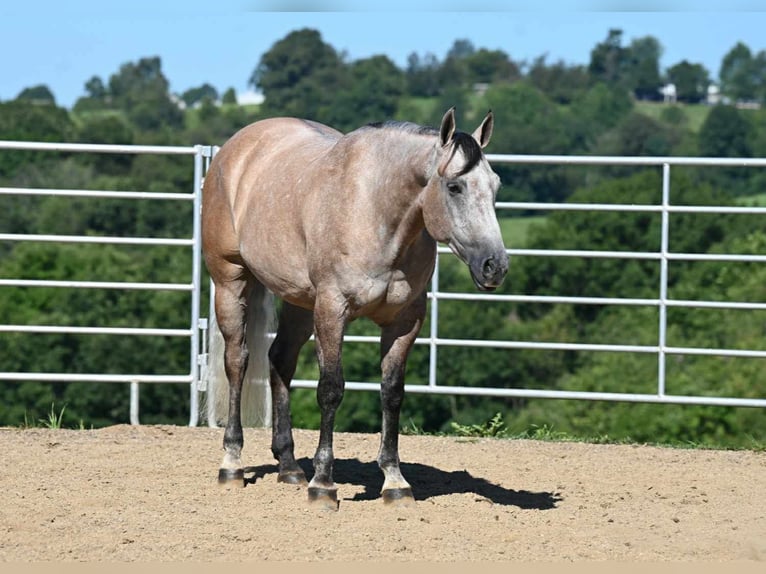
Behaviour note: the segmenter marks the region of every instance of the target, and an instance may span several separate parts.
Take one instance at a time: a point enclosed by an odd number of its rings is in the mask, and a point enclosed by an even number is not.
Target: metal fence
[[[186,192],[172,193],[159,193],[136,191],[0,188],[0,195],[22,195],[78,197],[94,199],[126,199],[140,201],[193,202],[193,217],[189,224],[190,236],[182,238],[85,236],[0,233],[0,242],[43,242],[154,246],[173,246],[190,250],[192,254],[192,271],[188,282],[174,283],[33,280],[16,278],[0,278],[0,287],[142,290],[169,291],[183,291],[191,293],[188,328],[167,328],[89,327],[69,325],[38,325],[0,324],[0,333],[41,333],[170,337],[184,337],[190,340],[189,372],[181,375],[173,374],[162,375],[134,373],[118,374],[104,373],[0,372],[0,381],[88,382],[131,383],[130,421],[138,425],[139,383],[180,383],[190,385],[190,426],[197,426],[199,409],[197,386],[199,375],[198,359],[200,343],[199,318],[201,283],[201,238],[200,229],[201,185],[205,161],[211,155],[211,148],[206,146],[180,147],[162,146],[106,145],[0,141],[0,150],[23,150],[45,152],[178,155],[193,157],[193,187]]]
[[[405,385],[408,393],[555,399],[588,400],[753,407],[766,407],[766,398],[753,398],[675,395],[666,393],[666,360],[669,355],[704,355],[761,359],[766,358],[766,350],[677,347],[667,345],[667,309],[674,307],[750,310],[766,310],[765,302],[682,300],[668,298],[668,266],[671,261],[724,261],[766,263],[766,255],[677,253],[669,251],[669,229],[670,215],[676,213],[736,214],[758,214],[766,216],[766,207],[702,206],[674,205],[671,200],[671,166],[766,168],[766,159],[731,158],[566,156],[487,154],[491,163],[554,165],[605,166],[654,166],[662,171],[661,205],[504,202],[496,203],[497,210],[544,210],[641,212],[661,214],[660,250],[656,252],[506,249],[510,256],[636,259],[656,261],[660,270],[656,298],[627,298],[503,295],[472,293],[453,293],[440,291],[438,259],[429,294],[430,308],[430,329],[428,336],[417,338],[416,344],[429,346],[429,372],[427,385]],[[657,386],[654,394],[555,390],[545,389],[513,388],[514,381],[508,381],[508,387],[497,388],[438,385],[437,357],[440,347],[462,347],[572,351],[593,351],[652,354],[657,356]],[[629,345],[459,339],[439,337],[439,302],[448,300],[478,301],[488,304],[505,302],[592,305],[650,306],[660,309],[656,345]],[[350,381],[346,383],[346,389],[379,391],[379,383]],[[378,343],[378,337],[347,336],[346,341]],[[316,381],[298,380],[293,382],[294,387],[316,388]],[[438,253],[447,254],[450,250],[439,246]]]
[[[510,256],[638,259],[656,262],[659,267],[657,298],[619,298],[513,295],[444,292],[439,289],[439,258],[429,293],[430,324],[428,333],[418,338],[415,344],[429,347],[429,371],[427,384],[407,384],[406,391],[414,393],[533,398],[593,400],[758,407],[766,407],[766,399],[713,396],[683,396],[666,393],[666,360],[669,355],[699,355],[737,357],[757,360],[766,358],[766,351],[758,350],[675,347],[667,345],[668,309],[676,307],[749,310],[766,310],[764,302],[679,300],[668,298],[668,268],[671,261],[733,261],[766,264],[766,255],[677,253],[669,250],[669,225],[671,213],[766,214],[766,208],[676,205],[671,200],[671,166],[745,167],[766,168],[766,159],[741,159],[662,157],[527,156],[491,154],[487,156],[492,163],[598,166],[653,166],[662,171],[661,204],[654,205],[498,202],[497,210],[579,210],[659,213],[661,218],[659,252],[507,249]],[[205,319],[200,317],[201,268],[200,221],[201,186],[206,163],[215,151],[213,147],[113,146],[78,144],[43,144],[24,142],[0,142],[0,149],[102,153],[187,155],[193,157],[194,188],[186,193],[168,193],[0,188],[0,194],[21,195],[47,195],[144,200],[190,201],[195,205],[190,237],[169,239],[162,238],[0,234],[0,241],[39,241],[152,245],[171,245],[192,249],[192,276],[184,283],[145,283],[82,281],[52,281],[0,278],[0,286],[120,289],[182,290],[192,293],[188,329],[151,329],[1,324],[0,332],[104,334],[189,337],[190,342],[189,372],[183,375],[30,373],[0,372],[0,381],[46,381],[131,382],[131,422],[138,423],[138,383],[182,383],[190,385],[190,426],[199,423],[199,392],[206,388],[199,369],[205,358]],[[439,385],[437,358],[440,348],[463,347],[635,353],[655,355],[657,360],[657,393],[584,392],[513,387],[514,380],[500,388]],[[659,312],[656,345],[589,344],[572,342],[498,341],[444,338],[439,336],[439,302],[450,300],[475,301],[490,305],[496,303],[529,303],[644,306],[657,308]],[[348,381],[345,387],[350,390],[379,391],[379,381]],[[347,336],[346,342],[378,344],[379,337]],[[292,385],[297,388],[316,388],[316,381],[296,380]],[[449,253],[448,249],[439,247],[439,254]]]

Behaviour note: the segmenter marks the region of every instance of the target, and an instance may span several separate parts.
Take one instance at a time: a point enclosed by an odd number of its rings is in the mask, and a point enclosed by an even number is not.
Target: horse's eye
[[[462,190],[461,186],[457,183],[453,182],[449,182],[448,184],[447,182],[447,189],[451,194],[455,195],[459,194],[463,191]]]

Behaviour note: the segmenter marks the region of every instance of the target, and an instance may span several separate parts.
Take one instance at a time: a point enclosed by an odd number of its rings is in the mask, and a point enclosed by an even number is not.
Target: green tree
[[[226,105],[233,105],[237,104],[236,92],[233,87],[229,87],[224,93],[222,97],[222,103]]]
[[[92,76],[85,84],[85,90],[87,95],[79,98],[75,103],[73,110],[76,114],[96,110],[102,110],[108,108],[110,105],[108,88],[104,84],[101,78],[97,76]]]
[[[361,124],[393,118],[405,87],[404,73],[386,56],[375,56],[370,58],[355,61],[348,66],[348,78],[346,88],[337,93],[327,112],[327,119],[330,124],[343,131],[350,131]]]
[[[475,54],[475,48],[472,42],[467,39],[456,39],[447,54],[438,72],[438,79],[440,87],[442,91],[448,88],[465,88],[469,83],[469,76],[468,61],[471,56]]]
[[[668,68],[667,73],[668,81],[672,83],[676,86],[678,101],[693,104],[701,102],[705,99],[710,82],[708,72],[702,64],[693,64],[684,59],[683,61]]]
[[[597,44],[591,51],[588,71],[594,82],[602,82],[608,85],[616,85],[621,82],[628,59],[628,55],[625,48],[622,45],[622,39],[623,31],[619,29],[610,29],[607,37],[604,41]]]
[[[50,105],[38,105],[24,99],[0,103],[0,140],[36,141],[45,142],[63,142],[70,141],[74,130],[73,122],[65,109]],[[47,152],[17,151],[9,150],[0,154],[0,178],[12,177],[22,166],[43,163],[61,155],[54,152]]]
[[[438,74],[440,67],[440,63],[437,57],[431,53],[427,53],[421,56],[413,51],[408,57],[405,74],[407,83],[407,91],[410,95],[418,97],[432,97],[438,95],[440,87]]]
[[[738,42],[724,57],[719,72],[722,92],[734,100],[751,100],[756,98],[758,82],[755,72],[755,63],[750,48],[742,42]]]
[[[42,84],[26,88],[20,92],[16,99],[23,101],[27,101],[36,104],[55,105],[55,97],[47,85]]]
[[[122,64],[118,73],[111,75],[109,81],[109,92],[113,105],[120,109],[125,110],[132,123],[142,131],[155,131],[164,128],[178,129],[183,125],[183,114],[171,98],[169,91],[169,83],[161,69],[161,61],[159,57],[141,58],[138,62]]]
[[[656,100],[660,98],[659,90],[662,84],[659,68],[659,62],[662,52],[662,48],[658,40],[651,35],[633,40],[627,50],[627,58],[625,74],[627,83],[636,97],[643,100]]]
[[[672,129],[661,122],[634,110],[623,118],[615,128],[602,136],[596,151],[603,155],[652,156],[662,156],[671,155],[674,146],[678,141],[677,135]]]
[[[467,81],[470,86],[477,83],[510,82],[521,78],[521,71],[518,65],[502,50],[490,50],[482,48],[474,52],[464,58],[464,63],[467,70]]]
[[[494,84],[487,90],[482,103],[495,114],[495,130],[491,146],[505,153],[522,154],[566,154],[575,149],[582,136],[578,129],[584,124],[574,121],[573,117],[562,110],[541,92],[526,82],[517,82],[512,84]],[[521,164],[512,166],[500,165],[495,168],[503,179],[504,185],[499,194],[500,200],[529,201],[560,201],[573,191],[573,182],[569,180],[569,171],[559,166],[532,166]]]
[[[93,99],[100,100],[105,99],[108,95],[108,91],[101,78],[97,76],[94,76],[86,82],[85,87],[88,97]]]
[[[129,145],[134,143],[134,134],[132,128],[121,115],[113,113],[106,115],[94,114],[83,119],[82,123],[77,129],[77,140],[85,143]],[[120,174],[125,175],[130,169],[134,158],[133,154],[81,154],[76,157],[84,163],[93,165],[98,171],[104,174],[116,175]]]
[[[571,109],[572,113],[585,119],[592,124],[592,130],[596,133],[604,131],[609,128],[613,127],[632,110],[633,105],[626,91],[600,83],[595,85],[586,92],[578,96],[572,103]]]
[[[711,109],[700,129],[698,137],[698,146],[701,155],[709,157],[751,157],[750,138],[751,125],[740,111],[731,106],[719,105]]]
[[[586,67],[577,65],[571,66],[560,60],[552,64],[547,64],[545,54],[535,59],[530,67],[526,77],[530,83],[553,100],[561,104],[571,104],[573,100],[588,89],[590,80]]]
[[[306,28],[289,33],[285,38],[276,42],[263,56],[249,79],[249,84],[263,93],[265,99],[262,105],[263,113],[267,115],[289,115],[322,121],[343,83],[345,69],[339,55],[333,47],[323,41],[320,34],[317,30]]]
[[[186,90],[181,96],[181,98],[187,107],[192,107],[196,104],[200,103],[204,100],[208,100],[212,102],[218,101],[218,92],[213,86],[208,83],[205,83],[200,86]]]

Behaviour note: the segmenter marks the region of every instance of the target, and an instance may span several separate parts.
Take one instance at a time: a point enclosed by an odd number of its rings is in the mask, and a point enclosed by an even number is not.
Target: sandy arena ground
[[[216,482],[223,433],[222,429],[123,425],[97,430],[0,429],[0,561],[425,561],[766,561],[766,453],[671,449],[654,447],[439,437],[405,436],[400,440],[404,474],[412,484],[418,502],[411,508],[386,507],[378,497],[383,478],[376,465],[378,435],[335,434],[336,472],[340,503],[338,512],[321,512],[308,506],[305,489],[277,483],[268,430],[246,429],[244,459],[250,466],[246,488],[221,488]],[[296,454],[309,473],[318,433],[298,430]]]

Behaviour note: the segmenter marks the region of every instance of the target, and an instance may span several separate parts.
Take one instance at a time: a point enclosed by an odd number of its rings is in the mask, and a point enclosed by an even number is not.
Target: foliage
[[[375,56],[370,58],[359,60],[349,65],[347,72],[348,78],[344,83],[344,88],[336,96],[326,111],[328,123],[343,131],[350,131],[362,124],[383,120],[393,117],[405,88],[405,79],[403,74],[387,56]]]
[[[205,83],[199,87],[187,89],[181,96],[181,98],[187,107],[191,107],[204,101],[213,102],[218,100],[218,92],[213,86],[208,83]]]
[[[507,435],[507,430],[502,414],[498,412],[488,421],[482,424],[474,424],[462,425],[456,422],[450,424],[455,435],[466,437],[497,438],[503,437]]]
[[[691,103],[698,103],[704,100],[710,83],[708,72],[702,64],[693,64],[684,59],[679,63],[667,69],[668,81],[676,86],[677,98],[678,102]]]
[[[761,51],[754,56],[749,47],[740,41],[724,56],[719,73],[723,92],[736,101],[763,101],[766,96],[766,51]]]
[[[6,102],[0,102],[0,140],[9,140],[52,142],[69,140],[74,129],[73,121],[65,109],[50,105],[40,105],[24,100],[17,100]],[[62,155],[55,152],[39,153],[10,150],[0,153],[0,179],[11,177],[23,166],[34,164],[39,165]]]
[[[47,85],[41,84],[40,85],[29,87],[22,90],[17,97],[17,100],[28,101],[35,104],[44,104],[55,105],[55,97]]]
[[[124,63],[105,80],[92,75],[72,111],[60,108],[45,85],[28,87],[14,101],[0,102],[0,139],[125,144],[221,144],[243,126],[260,118],[285,114],[325,121],[344,131],[369,122],[391,118],[437,125],[446,108],[457,104],[459,125],[469,131],[490,108],[497,118],[490,153],[545,154],[762,156],[766,154],[766,112],[699,105],[711,76],[701,65],[683,61],[660,73],[658,62],[662,47],[651,35],[624,44],[621,30],[613,30],[593,49],[588,66],[546,61],[544,55],[528,63],[515,62],[508,53],[457,39],[444,56],[412,53],[401,70],[384,54],[353,60],[324,41],[318,31],[307,28],[289,33],[262,55],[248,81],[266,97],[261,106],[240,106],[231,87],[222,96],[208,83],[172,95],[158,56]],[[766,427],[759,409],[443,396],[408,393],[402,409],[402,426],[424,432],[562,440],[573,437],[749,447],[766,441]],[[454,347],[437,355],[439,385],[654,393],[658,366],[654,355]],[[439,337],[527,341],[657,344],[658,309],[651,307],[498,303],[489,305],[441,300]],[[5,333],[0,338],[0,371],[186,373],[190,351],[187,339]],[[190,235],[191,204],[0,195],[0,232],[162,237]],[[138,155],[5,151],[0,154],[0,186],[188,192],[193,182],[190,158]],[[188,293],[1,287],[0,314],[4,323],[183,327],[190,312]],[[33,279],[129,280],[159,282],[188,282],[191,259],[173,248],[3,242],[0,246],[0,276]],[[495,166],[504,181],[498,200],[659,204],[662,185],[658,170],[632,167],[574,167],[517,164]],[[659,248],[660,215],[654,213],[568,212],[514,212],[500,222],[509,247],[653,251]],[[615,259],[516,257],[500,293],[655,298],[659,275],[658,262]],[[50,383],[0,382],[0,424],[26,424],[100,426],[128,421],[128,384]],[[766,383],[759,361],[669,354],[666,365],[668,393],[766,397]],[[763,348],[763,312],[673,308],[667,312],[669,345],[694,347]],[[669,297],[764,301],[765,272],[756,264],[672,261],[669,265]],[[673,252],[766,252],[763,226],[755,217],[672,213],[670,247]],[[673,204],[716,205],[757,200],[766,180],[760,170],[673,168]],[[765,56],[739,44],[721,62],[722,91],[728,98],[764,100]],[[142,385],[141,421],[186,424],[190,390],[184,385]],[[339,430],[379,431],[381,398],[374,393],[347,393],[335,423]],[[343,357],[346,380],[378,380],[380,357],[376,345],[345,343]],[[452,256],[440,256],[440,288],[448,292],[474,289],[465,267]],[[318,427],[319,417],[314,391],[293,390],[293,421],[300,427]],[[428,347],[415,346],[407,371],[408,385],[428,384]],[[310,342],[300,354],[297,378],[317,380],[315,349]],[[677,84],[680,105],[654,103],[660,83],[667,80]],[[368,321],[350,324],[350,334],[378,335],[379,329]]]
[[[341,84],[344,71],[341,58],[334,48],[323,41],[318,31],[306,28],[289,33],[285,38],[277,42],[262,57],[260,62],[250,77],[250,85],[259,89],[265,96],[263,112],[268,115],[285,115],[322,121],[327,109],[332,103],[335,92],[327,87]]]

